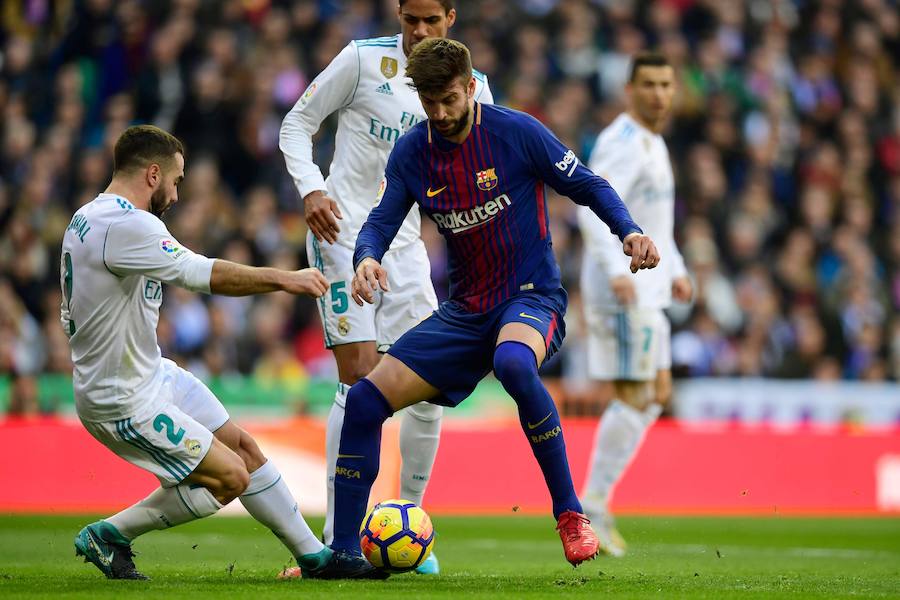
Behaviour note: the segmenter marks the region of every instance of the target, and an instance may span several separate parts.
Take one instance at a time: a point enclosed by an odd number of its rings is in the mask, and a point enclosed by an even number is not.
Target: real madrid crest
[[[398,71],[398,61],[394,58],[386,56],[383,56],[381,60],[381,64],[380,66],[382,74],[388,79],[392,78],[397,75]]]
[[[350,332],[351,327],[348,318],[345,316],[343,316],[338,318],[338,331],[340,335],[345,336]]]
[[[186,439],[184,443],[185,447],[187,451],[190,456],[195,457],[199,456],[202,450],[202,445],[199,440],[191,439]]]
[[[491,168],[476,172],[476,183],[478,188],[483,191],[488,191],[496,187],[498,183],[498,179],[495,172],[495,168]]]

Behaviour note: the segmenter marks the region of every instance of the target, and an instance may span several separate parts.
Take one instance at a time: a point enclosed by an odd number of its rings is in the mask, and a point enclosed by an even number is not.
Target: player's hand
[[[329,287],[327,280],[323,274],[316,268],[307,268],[301,270],[289,272],[285,282],[283,286],[283,290],[289,293],[297,295],[307,295],[317,298],[323,296],[327,291]]]
[[[636,289],[632,277],[628,275],[620,275],[610,278],[610,285],[613,293],[619,304],[624,306],[636,303]]]
[[[363,301],[370,303],[374,303],[375,297],[375,292],[380,289],[386,292],[390,291],[386,270],[381,266],[379,262],[370,257],[362,260],[358,266],[351,284],[351,297],[359,306],[363,306]]]
[[[625,237],[623,241],[623,250],[625,254],[632,257],[630,265],[630,269],[632,273],[636,273],[639,269],[650,269],[654,268],[659,264],[660,258],[659,252],[650,237],[636,232],[633,232]]]
[[[680,302],[689,302],[693,296],[693,287],[690,278],[686,276],[682,276],[674,279],[672,283],[672,295],[674,299]]]
[[[309,228],[318,241],[326,241],[331,244],[335,243],[340,229],[337,223],[337,219],[342,219],[342,215],[336,201],[329,197],[321,189],[310,193],[304,199],[304,212],[306,221]]]

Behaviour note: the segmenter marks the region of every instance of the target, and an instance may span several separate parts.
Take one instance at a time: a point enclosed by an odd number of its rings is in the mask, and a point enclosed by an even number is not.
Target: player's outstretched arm
[[[623,249],[624,253],[632,258],[630,266],[631,273],[635,273],[640,269],[650,269],[654,268],[659,264],[660,256],[658,251],[654,243],[649,236],[635,232],[627,235],[623,241]]]
[[[354,277],[351,283],[351,297],[359,306],[363,306],[363,301],[370,303],[374,303],[376,290],[380,289],[386,292],[390,291],[388,282],[387,271],[382,267],[380,263],[373,258],[367,257],[362,260],[357,267]]]
[[[242,296],[281,291],[297,295],[306,295],[318,298],[328,291],[328,281],[318,269],[310,268],[294,271],[289,271],[272,268],[248,266],[223,260],[216,260],[213,266],[210,281],[210,291],[214,294],[233,296]]]

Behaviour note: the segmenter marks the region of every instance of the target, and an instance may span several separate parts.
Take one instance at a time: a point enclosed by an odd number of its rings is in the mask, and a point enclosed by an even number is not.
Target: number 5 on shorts
[[[344,289],[346,286],[346,281],[341,281],[331,284],[332,309],[336,315],[346,312],[349,306],[348,296]]]
[[[185,434],[184,428],[181,428],[175,433],[175,426],[172,418],[162,412],[155,418],[153,423],[154,429],[158,432],[162,432],[163,428],[165,428],[167,437],[173,445],[179,445]]]

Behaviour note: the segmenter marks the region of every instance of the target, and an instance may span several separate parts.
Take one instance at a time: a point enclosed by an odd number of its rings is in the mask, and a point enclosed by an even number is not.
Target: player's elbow
[[[284,153],[292,147],[303,142],[304,138],[308,138],[311,142],[311,134],[306,134],[301,118],[296,112],[292,110],[284,117],[279,130],[279,147]]]
[[[294,126],[290,121],[291,117],[289,113],[282,122],[279,132],[279,148],[285,155],[290,144],[294,135]]]

